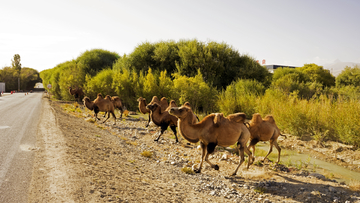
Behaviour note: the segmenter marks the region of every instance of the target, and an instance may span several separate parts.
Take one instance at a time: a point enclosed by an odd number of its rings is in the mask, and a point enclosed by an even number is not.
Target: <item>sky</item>
[[[28,67],[40,71],[54,67],[61,63],[75,59],[87,50],[96,49],[103,49],[120,54],[129,54],[140,44],[144,42],[155,43],[161,41],[191,39],[196,39],[203,42],[213,41],[230,45],[241,54],[246,54],[261,62],[264,58],[266,65],[276,64],[280,65],[299,66],[310,63],[321,65],[332,63],[336,60],[347,62],[360,63],[360,1],[356,0],[251,0],[184,0],[180,1],[158,0],[136,0],[132,1],[112,0],[13,0],[1,2],[0,13],[0,69],[6,66],[10,66],[14,55],[20,54],[22,67]]]

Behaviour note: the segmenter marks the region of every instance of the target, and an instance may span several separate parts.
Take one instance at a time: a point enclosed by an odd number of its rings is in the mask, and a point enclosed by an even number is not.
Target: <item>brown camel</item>
[[[146,108],[147,104],[146,103],[146,99],[141,97],[139,97],[137,101],[139,102],[139,111],[144,114],[148,114],[149,118],[148,119],[148,124],[147,122],[146,127],[148,127],[151,120],[150,111],[150,110]]]
[[[263,120],[259,113],[254,113],[253,117],[249,123],[249,130],[251,135],[249,149],[253,149],[253,153],[255,156],[255,145],[260,141],[270,141],[270,148],[268,153],[263,160],[263,162],[272,151],[273,146],[277,147],[278,153],[278,159],[276,163],[279,163],[280,159],[281,148],[279,146],[277,142],[278,137],[281,135],[279,129],[275,123],[274,117],[270,115],[266,116]],[[254,161],[255,157],[253,157],[252,162]]]
[[[150,115],[152,120],[156,125],[161,127],[161,130],[159,136],[153,141],[158,141],[160,137],[163,133],[168,127],[169,126],[174,133],[176,140],[177,143],[178,141],[177,135],[176,133],[177,121],[178,119],[174,116],[169,114],[169,112],[163,111],[165,112],[161,112],[161,107],[158,103],[154,103],[152,104],[148,104],[146,108],[147,108],[151,111]]]
[[[85,96],[84,95],[84,93],[81,88],[75,87],[75,89],[72,89],[72,87],[69,87],[69,92],[72,96],[73,94],[76,100],[77,98],[78,102],[79,103],[80,103],[81,97]]]
[[[113,115],[114,119],[114,125],[116,125],[116,118],[114,112],[114,107],[111,101],[107,100],[103,98],[101,93],[99,93],[97,97],[94,101],[91,101],[90,98],[86,97],[84,99],[84,104],[88,109],[93,110],[94,110],[95,116],[97,120],[101,120],[97,117],[97,115],[99,111],[104,112],[109,112],[108,117],[102,122],[105,123],[110,117],[110,113]]]
[[[106,95],[105,99],[106,99],[112,102],[114,106],[114,109],[118,109],[120,111],[120,115],[119,119],[122,118],[123,110],[123,105],[121,99],[117,96],[110,97],[109,95]],[[104,117],[106,116],[107,112],[105,112]]]
[[[214,113],[207,116],[201,121],[195,124],[192,124],[193,116],[194,115],[191,109],[185,106],[180,107],[174,107],[169,110],[170,114],[175,115],[179,119],[178,123],[179,133],[188,141],[194,143],[200,141],[200,145],[202,149],[202,157],[199,168],[194,170],[196,173],[200,173],[204,159],[210,166],[216,170],[218,170],[220,166],[212,164],[208,159],[208,156],[213,153],[217,145],[225,147],[238,143],[238,147],[240,159],[240,162],[232,175],[236,175],[239,168],[244,161],[244,150],[249,156],[250,161],[252,158],[252,154],[246,145],[250,137],[250,133],[244,124],[246,117],[245,113],[240,113],[232,114],[226,117],[224,117],[222,113]],[[248,169],[250,165],[249,161],[247,167]]]

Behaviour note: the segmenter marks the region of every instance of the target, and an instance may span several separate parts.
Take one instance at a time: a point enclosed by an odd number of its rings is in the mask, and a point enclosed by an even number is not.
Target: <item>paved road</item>
[[[43,93],[29,93],[26,97],[24,93],[18,93],[0,97],[0,202],[17,202],[15,203],[27,202],[27,194],[31,179],[35,148],[37,130],[40,117],[42,97]]]

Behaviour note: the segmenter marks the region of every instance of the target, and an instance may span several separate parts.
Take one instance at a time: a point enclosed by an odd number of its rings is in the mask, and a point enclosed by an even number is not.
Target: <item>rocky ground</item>
[[[73,103],[54,101],[44,98],[43,102],[45,107],[43,121],[48,122],[47,126],[41,126],[37,145],[38,149],[36,157],[32,185],[29,195],[29,202],[360,202],[359,187],[350,187],[332,180],[306,169],[292,170],[283,165],[276,165],[270,162],[253,164],[247,171],[245,165],[241,166],[236,176],[230,176],[238,164],[238,157],[233,153],[231,148],[218,147],[211,160],[220,166],[220,170],[216,171],[205,164],[201,174],[192,173],[191,167],[199,162],[201,153],[197,145],[187,143],[184,139],[180,138],[180,143],[175,143],[173,132],[167,131],[158,142],[153,141],[159,129],[155,126],[145,127],[146,121],[142,118],[131,115],[118,120],[114,126],[112,118],[104,124],[95,122],[91,112],[87,111],[82,105],[75,107]],[[280,146],[289,147],[300,144],[296,139],[288,138],[287,141],[280,142]],[[54,122],[45,114],[46,111],[54,116]],[[298,150],[308,150],[304,143],[304,148]]]

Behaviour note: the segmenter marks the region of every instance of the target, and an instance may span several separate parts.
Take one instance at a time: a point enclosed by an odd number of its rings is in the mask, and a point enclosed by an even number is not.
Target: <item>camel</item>
[[[77,98],[78,102],[79,103],[80,103],[81,97],[84,96],[84,93],[81,88],[75,87],[75,89],[72,89],[72,87],[69,87],[69,92],[72,96],[73,94],[76,100]]]
[[[111,101],[107,100],[103,98],[101,93],[99,93],[97,97],[94,101],[91,101],[90,98],[86,97],[84,97],[83,102],[84,100],[84,104],[88,109],[93,110],[94,110],[95,116],[97,120],[101,120],[97,117],[97,115],[99,111],[104,112],[109,112],[108,117],[102,122],[105,123],[110,117],[110,113],[113,115],[114,119],[114,125],[116,125],[116,118],[114,112],[114,107]]]
[[[255,113],[252,118],[248,125],[251,136],[250,139],[250,144],[248,148],[253,150],[252,154],[253,153],[255,156],[255,145],[260,141],[270,141],[270,148],[268,153],[263,160],[264,161],[272,151],[273,146],[277,147],[278,153],[278,159],[276,163],[279,163],[280,159],[281,149],[278,144],[277,140],[280,135],[287,137],[286,136],[281,134],[279,129],[275,123],[274,117],[270,115],[266,116],[263,120],[259,113]],[[252,162],[256,159],[253,157]]]
[[[109,95],[106,95],[105,99],[106,99],[112,102],[114,106],[114,109],[118,109],[120,111],[120,115],[119,119],[122,118],[123,110],[123,105],[121,99],[117,96],[110,97]],[[104,117],[106,116],[107,112],[105,112]]]
[[[139,102],[139,111],[144,114],[149,114],[148,123],[147,122],[146,127],[148,127],[151,120],[150,111],[150,110],[146,108],[147,104],[146,105],[146,100],[145,98],[139,97],[137,101]]]
[[[146,103],[146,99],[141,97],[139,97],[137,101],[139,102],[139,111],[144,114],[148,114],[147,113],[149,114],[148,124],[147,122],[146,127],[148,127],[151,121],[151,119],[150,110],[146,108],[147,104]],[[148,104],[152,104],[156,103],[160,105],[161,105],[161,112],[164,112],[168,106],[167,100],[164,96],[160,101],[157,96],[153,96],[153,97],[150,103]]]
[[[161,136],[166,129],[167,131],[167,129],[169,125],[171,129],[174,133],[176,140],[177,143],[178,141],[178,140],[176,132],[177,123],[178,119],[174,116],[169,114],[167,111],[161,112],[161,106],[157,103],[152,103],[154,104],[149,104],[145,107],[151,111],[150,115],[152,120],[156,125],[161,127],[161,130],[158,137],[153,141],[158,141]]]
[[[178,122],[179,133],[188,141],[194,143],[200,141],[200,145],[202,149],[202,157],[199,168],[194,170],[197,174],[201,172],[204,159],[210,166],[216,170],[219,170],[219,166],[213,164],[208,160],[208,156],[213,153],[217,145],[225,147],[238,143],[240,162],[232,175],[236,175],[239,168],[244,161],[244,150],[249,156],[249,160],[252,160],[252,154],[246,145],[250,137],[250,133],[244,124],[246,117],[245,113],[240,113],[232,114],[226,117],[224,117],[222,113],[214,113],[207,116],[198,123],[192,124],[194,114],[191,109],[186,106],[179,107],[174,107],[169,110],[169,114],[175,115],[179,119]],[[249,161],[248,163],[247,169],[250,165]]]

